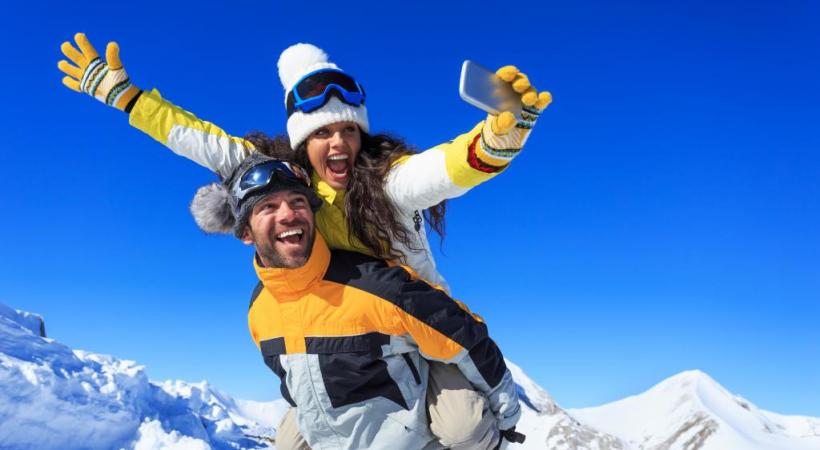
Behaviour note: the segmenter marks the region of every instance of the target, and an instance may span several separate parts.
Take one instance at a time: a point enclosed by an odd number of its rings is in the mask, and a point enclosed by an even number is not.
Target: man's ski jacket
[[[512,428],[520,417],[520,407],[514,383],[499,349],[489,337],[484,322],[442,291],[417,278],[408,270],[356,252],[329,249],[317,232],[311,256],[305,266],[295,269],[273,269],[255,266],[260,282],[253,294],[248,316],[250,332],[266,363],[281,380],[281,395],[294,407],[300,430],[313,450],[360,449],[421,449],[435,440],[428,426],[425,397],[428,381],[428,359],[455,364],[472,384],[488,397],[490,408],[501,430]]]
[[[385,189],[393,204],[398,219],[407,231],[410,242],[409,247],[394,239],[391,246],[405,255],[404,263],[411,267],[424,279],[450,290],[444,278],[438,271],[427,238],[423,211],[447,199],[458,197],[504,170],[520,151],[525,139],[511,133],[509,141],[503,144],[515,148],[490,155],[484,145],[482,131],[486,126],[483,120],[470,131],[449,142],[441,144],[421,153],[400,159],[385,177]],[[254,148],[249,141],[230,135],[214,124],[203,120],[162,98],[157,90],[142,92],[129,115],[130,124],[149,135],[179,155],[188,158],[226,178]],[[368,249],[355,239],[351,240],[344,212],[344,191],[337,191],[315,176],[313,181],[317,194],[326,201],[316,216],[316,224],[330,247],[369,253]]]

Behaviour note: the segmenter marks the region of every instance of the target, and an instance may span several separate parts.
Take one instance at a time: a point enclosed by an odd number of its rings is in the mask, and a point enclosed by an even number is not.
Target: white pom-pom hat
[[[292,113],[287,121],[287,129],[291,146],[294,150],[313,132],[321,127],[335,123],[348,121],[356,123],[364,132],[369,132],[369,123],[365,105],[355,106],[348,104],[333,96],[327,103],[320,108],[308,113],[298,110]],[[289,94],[299,80],[306,75],[317,70],[329,68],[340,70],[337,65],[329,61],[326,52],[311,44],[299,43],[286,48],[281,54],[278,63],[278,68],[280,80],[285,90],[285,104]]]

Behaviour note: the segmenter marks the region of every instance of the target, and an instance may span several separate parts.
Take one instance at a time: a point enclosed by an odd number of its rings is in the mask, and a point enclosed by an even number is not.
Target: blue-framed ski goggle
[[[365,103],[365,92],[362,86],[352,77],[338,69],[328,68],[312,72],[302,77],[288,94],[286,101],[287,116],[290,117],[296,110],[309,113],[324,106],[333,95],[351,106],[359,106]]]
[[[237,181],[235,181],[231,189],[231,193],[236,200],[237,208],[247,196],[257,191],[270,185],[274,180],[297,183],[309,188],[311,183],[308,173],[299,165],[280,160],[270,160],[252,167],[242,174]]]

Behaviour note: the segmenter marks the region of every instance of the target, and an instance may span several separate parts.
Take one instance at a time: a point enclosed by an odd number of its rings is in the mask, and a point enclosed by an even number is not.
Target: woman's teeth
[[[327,162],[327,166],[329,170],[337,174],[343,174],[347,172],[348,166],[348,155],[344,154],[337,154],[328,157]]]

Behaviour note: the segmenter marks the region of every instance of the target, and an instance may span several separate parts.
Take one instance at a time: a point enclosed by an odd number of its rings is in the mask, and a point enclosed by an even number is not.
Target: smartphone
[[[463,100],[489,113],[496,115],[504,111],[511,111],[520,121],[522,105],[519,94],[514,91],[509,83],[503,81],[491,71],[470,60],[465,60],[462,66],[460,81],[459,94]]]

